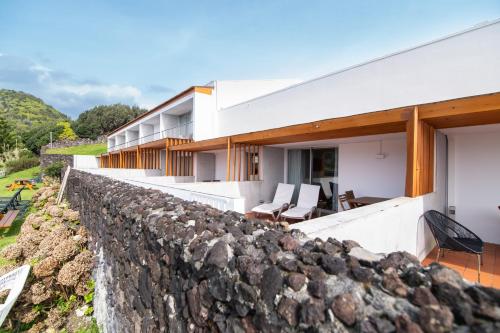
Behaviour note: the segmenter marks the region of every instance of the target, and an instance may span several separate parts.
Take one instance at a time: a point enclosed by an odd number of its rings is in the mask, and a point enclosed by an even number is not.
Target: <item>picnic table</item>
[[[21,201],[21,191],[25,188],[23,187],[18,189],[16,193],[10,198],[0,198],[0,229],[9,228],[12,224],[20,212],[19,208]]]
[[[8,190],[9,191],[13,191],[20,188],[25,187],[30,190],[32,190],[36,188],[36,186],[31,179],[15,179],[14,182],[9,185],[6,186]]]
[[[390,200],[390,198],[375,197],[371,197],[365,196],[366,197],[361,197],[350,199],[348,199],[348,202],[353,204],[357,206],[357,207],[369,205],[385,201]]]

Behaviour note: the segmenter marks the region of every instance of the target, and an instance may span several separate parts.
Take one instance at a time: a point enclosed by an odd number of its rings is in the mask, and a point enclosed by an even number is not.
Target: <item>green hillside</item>
[[[19,130],[25,130],[32,126],[54,121],[53,122],[68,120],[68,117],[51,106],[46,104],[40,99],[32,95],[23,92],[3,89],[0,89],[0,116],[2,116],[15,126]]]

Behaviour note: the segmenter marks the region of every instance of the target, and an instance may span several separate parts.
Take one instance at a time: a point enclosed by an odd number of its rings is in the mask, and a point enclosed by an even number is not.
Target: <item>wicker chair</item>
[[[424,218],[432,233],[436,241],[438,247],[438,251],[436,261],[439,262],[439,258],[442,250],[447,250],[463,252],[474,254],[477,256],[478,264],[478,282],[480,282],[480,267],[482,263],[483,245],[483,241],[478,236],[468,229],[454,220],[439,212],[431,209],[424,214]]]

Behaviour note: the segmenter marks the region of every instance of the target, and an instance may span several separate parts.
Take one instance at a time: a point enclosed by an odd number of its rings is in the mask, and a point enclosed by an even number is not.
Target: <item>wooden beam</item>
[[[236,148],[236,144],[233,143],[233,170],[232,181],[235,181],[236,179],[236,159],[237,153]]]
[[[429,160],[429,169],[428,188],[428,192],[434,192],[434,184],[435,162],[435,156],[436,152],[435,145],[435,129],[431,126],[430,125],[430,130],[429,139],[430,137],[429,146],[430,155]]]
[[[241,181],[241,151],[242,145],[240,144],[238,144],[238,159],[237,157],[238,163],[238,169],[237,167],[238,173],[238,181]]]
[[[191,160],[190,171],[190,176],[194,176],[194,156],[195,158],[194,154],[195,154],[194,152],[190,152],[191,156],[190,162]]]
[[[250,158],[249,149],[249,145],[246,145],[245,152],[246,166],[247,166],[246,170],[246,174],[247,176],[245,180],[250,180]]]
[[[227,157],[226,174],[226,181],[229,181],[230,179],[230,171],[231,163],[230,165],[231,149],[231,141],[230,137],[227,137]]]
[[[178,151],[176,151],[174,152],[173,161],[173,172],[172,176],[177,176],[177,167],[178,155]]]
[[[418,111],[418,107],[415,107],[411,114],[409,119],[407,122],[407,129],[406,133],[407,143],[407,153],[406,176],[406,188],[405,192],[407,197],[413,197],[417,196],[418,169],[418,163],[417,159],[418,155],[418,132],[419,126]]]
[[[406,195],[410,197],[414,197],[433,192],[434,188],[435,148],[435,130],[431,125],[419,119],[419,108],[416,106],[407,124],[407,152]]]

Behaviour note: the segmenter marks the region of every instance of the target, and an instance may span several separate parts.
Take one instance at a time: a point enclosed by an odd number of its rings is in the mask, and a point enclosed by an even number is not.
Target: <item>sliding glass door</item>
[[[320,149],[311,148],[307,149],[292,149],[288,150],[288,159],[287,182],[290,184],[296,184],[293,199],[293,203],[297,202],[300,184],[304,183],[308,184],[312,184],[320,186],[320,193],[318,207],[327,210],[336,212],[337,208],[338,160],[338,148],[322,148]]]

